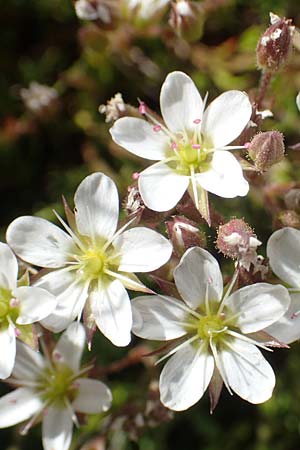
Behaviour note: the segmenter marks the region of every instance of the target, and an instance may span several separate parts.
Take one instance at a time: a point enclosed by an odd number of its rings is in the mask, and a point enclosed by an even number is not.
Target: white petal
[[[79,388],[78,394],[75,400],[72,405],[75,411],[82,412],[80,413],[95,414],[105,412],[111,407],[112,399],[112,395],[110,389],[103,383],[99,381],[91,379],[82,378],[76,380],[76,384]]]
[[[13,376],[18,379],[22,381],[27,380],[34,380],[39,377],[41,372],[45,369],[46,365],[45,361],[42,355],[39,352],[32,350],[28,345],[18,340],[16,342],[17,353],[16,354],[15,365],[13,369]]]
[[[290,306],[286,313],[276,322],[270,326],[265,329],[266,332],[281,342],[289,344],[300,338],[300,294],[290,294],[291,300]]]
[[[90,297],[91,303],[91,308],[97,325],[101,332],[116,346],[124,346],[128,345],[131,339],[132,317],[131,304],[127,293],[124,287],[120,281],[116,280],[102,285],[98,290],[93,290]]]
[[[193,132],[197,125],[193,122],[196,120],[201,120],[203,112],[203,101],[193,81],[189,76],[182,72],[175,71],[169,74],[166,79],[161,88],[160,101],[161,110],[164,121],[170,130],[175,133],[184,131],[189,132]]]
[[[57,306],[53,313],[52,313],[44,319],[41,322],[44,327],[54,332],[59,332],[63,330],[80,315],[82,311],[88,296],[88,283],[84,284],[79,280],[75,279],[61,294],[56,296],[57,302]],[[54,277],[52,277],[52,281]]]
[[[252,403],[257,404],[267,401],[271,397],[275,383],[275,378],[273,370],[269,364],[258,349],[253,345],[237,339],[231,339],[230,344],[234,351],[230,348],[222,348],[218,353],[229,384],[232,390],[242,398]]]
[[[28,419],[42,409],[42,402],[40,398],[31,390],[26,388],[19,388],[14,391],[0,398],[0,428],[4,428],[9,427],[24,421]]]
[[[75,245],[71,237],[57,226],[46,220],[38,217],[25,216],[16,219],[8,226],[6,237],[8,243],[19,257],[32,264],[43,267],[52,268],[56,268],[64,266],[66,262],[70,259],[69,255],[74,253],[76,249]]]
[[[83,325],[79,322],[74,322],[68,326],[68,327],[62,335],[57,343],[53,352],[53,359],[60,363],[65,364],[69,367],[75,372],[79,371],[80,366],[80,362],[86,341],[85,331]]]
[[[42,439],[44,450],[68,450],[70,446],[72,438],[72,431],[73,427],[72,418],[69,410],[60,408],[50,407],[45,412],[42,425]]]
[[[190,307],[194,309],[205,303],[206,295],[208,300],[217,302],[221,299],[223,291],[223,283],[222,276],[218,262],[208,251],[198,247],[193,247],[185,252],[179,264],[174,271],[174,277],[177,288],[182,297]]]
[[[43,319],[53,312],[57,305],[57,301],[54,295],[53,295],[44,289],[37,287],[25,286],[17,288],[13,291],[13,295],[20,301],[20,311],[19,316],[16,321],[16,323],[21,325],[30,324],[39,321]]]
[[[226,303],[233,315],[238,314],[236,321],[236,325],[240,328],[243,333],[250,333],[262,330],[264,328],[270,325],[282,317],[287,310],[290,304],[290,298],[287,289],[280,285],[273,285],[266,283],[258,283],[252,285],[246,286],[235,292],[226,299]]]
[[[13,290],[16,286],[17,282],[18,270],[18,264],[16,258],[11,250],[8,245],[0,242],[0,287],[4,289]]]
[[[119,203],[118,192],[115,183],[107,176],[101,173],[94,173],[83,180],[77,189],[74,197],[74,201],[76,209],[76,223],[80,234],[90,237],[95,240],[104,241],[112,237],[117,227],[119,212]]]
[[[300,285],[300,231],[293,228],[287,227],[282,229],[281,229],[274,232],[269,239],[267,245],[267,255],[269,259],[270,265],[273,271],[278,277],[291,286],[298,288]]]
[[[166,151],[169,147],[169,139],[163,131],[154,131],[154,127],[143,119],[128,117],[123,117],[125,118],[118,119],[110,130],[113,139],[116,143],[130,152],[145,159],[154,160],[160,160],[165,159]]]
[[[196,180],[205,190],[224,198],[233,198],[237,196],[243,196],[247,195],[249,188],[248,182],[244,179],[242,169],[236,158],[228,151],[221,150],[214,152],[211,164],[211,168],[205,172],[196,174]]]
[[[16,350],[16,344],[15,331],[14,326],[9,324],[7,328],[1,328],[0,331],[0,379],[4,379],[9,377],[12,372],[15,360]]]
[[[199,353],[199,349],[189,345],[172,356],[163,368],[160,378],[159,384],[161,399],[162,403],[167,407],[173,410],[179,411],[187,409],[196,403],[203,395],[211,379],[214,368],[214,359],[206,350]]]
[[[240,91],[231,90],[222,94],[211,103],[204,113],[203,118],[201,131],[204,136],[204,143],[214,148],[222,147],[230,143],[239,136],[246,126],[250,119],[252,112],[252,108],[247,94]]]
[[[113,241],[113,245],[121,255],[120,258],[120,264],[118,270],[128,272],[150,272],[164,265],[169,259],[172,253],[172,246],[168,240],[157,232],[143,227],[135,227],[124,232]]]
[[[189,184],[189,176],[179,175],[168,166],[165,164],[157,163],[144,170],[140,175],[138,181],[140,193],[145,204],[149,208],[155,211],[167,211],[176,206],[186,190]]]
[[[169,340],[178,338],[186,334],[186,330],[179,322],[186,322],[186,318],[188,313],[181,308],[181,302],[168,296],[147,295],[138,297],[132,300],[131,304],[133,313],[133,325],[132,332],[139,337],[152,340]]]

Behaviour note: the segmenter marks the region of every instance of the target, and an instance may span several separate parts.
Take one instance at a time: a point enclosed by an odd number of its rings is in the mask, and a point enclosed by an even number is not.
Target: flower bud
[[[292,210],[284,210],[286,211],[281,211],[277,216],[274,221],[274,226],[277,230],[278,229],[285,227],[290,227],[300,229],[300,217],[298,213]]]
[[[257,238],[250,226],[242,219],[233,219],[218,228],[218,236],[216,242],[216,248],[226,256],[238,260],[240,265],[249,270],[251,263],[255,263],[257,258],[256,249],[261,243]]]
[[[283,135],[277,131],[261,132],[254,136],[248,147],[248,153],[250,157],[254,162],[256,168],[261,172],[266,170],[283,159],[285,150],[283,140]]]
[[[290,190],[285,194],[284,199],[285,205],[286,205],[288,209],[293,210],[297,210],[295,211],[300,212],[300,189],[295,188]]]
[[[27,89],[23,87],[20,91],[20,95],[24,103],[28,110],[37,115],[52,114],[57,110],[58,102],[58,92],[53,88],[46,85],[42,85],[35,81],[32,81]]]
[[[197,40],[201,37],[203,33],[203,29],[204,17],[203,10],[200,4],[195,2],[192,2],[188,0],[177,0],[177,3],[172,2],[171,6],[171,10],[169,22],[170,26],[174,29],[177,35],[188,41],[192,42]]]
[[[291,19],[282,19],[274,14],[270,13],[271,21],[271,25],[263,34],[259,40],[256,51],[257,53],[257,63],[259,68],[267,71],[274,72],[284,65],[292,49],[292,38],[295,26],[291,26]]]
[[[167,230],[168,234],[173,246],[175,252],[178,257],[182,256],[188,248],[196,246],[202,247],[206,247],[206,238],[204,233],[199,230],[196,223],[182,216],[175,216],[171,218],[173,219],[166,222]]]

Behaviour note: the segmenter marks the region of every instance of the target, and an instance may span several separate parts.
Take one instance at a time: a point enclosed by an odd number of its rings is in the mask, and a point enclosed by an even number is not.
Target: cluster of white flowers
[[[223,385],[251,403],[262,403],[271,397],[275,383],[273,370],[258,348],[283,347],[300,337],[300,231],[288,228],[275,232],[268,241],[267,251],[271,267],[278,278],[291,287],[260,282],[235,290],[240,264],[236,269],[229,285],[224,290],[222,275],[218,262],[209,252],[199,247],[188,248],[172,273],[180,298],[156,294],[137,277],[136,273],[149,273],[169,262],[173,249],[170,241],[156,231],[142,226],[132,227],[134,219],[119,228],[119,198],[115,183],[103,173],[93,173],[81,182],[74,196],[74,213],[66,206],[67,223],[56,215],[64,230],[42,218],[27,216],[17,218],[7,228],[6,243],[0,243],[0,377],[18,388],[0,399],[0,427],[6,427],[30,419],[24,428],[24,432],[41,419],[44,450],[67,450],[70,446],[73,423],[77,423],[76,413],[95,413],[108,411],[112,398],[110,390],[101,382],[83,377],[91,367],[80,369],[79,365],[85,342],[85,332],[97,327],[115,346],[127,346],[131,341],[131,332],[144,339],[170,341],[169,350],[158,362],[170,357],[161,373],[159,386],[162,403],[168,408],[178,411],[187,409],[198,401],[209,386],[213,409],[216,405]],[[138,185],[144,205],[158,212],[173,209],[187,190],[201,214],[209,222],[208,192],[227,198],[246,195],[249,187],[239,162],[231,152],[245,146],[230,145],[248,125],[252,110],[248,96],[244,92],[230,91],[221,95],[207,108],[192,80],[183,72],[174,72],[168,75],[162,87],[160,101],[163,121],[159,121],[149,114],[146,106],[142,103],[139,110],[147,120],[130,117],[119,118],[110,130],[113,140],[129,151],[143,158],[160,161],[140,173]],[[35,322],[56,333],[64,330],[51,355],[44,351],[44,357],[34,348],[27,345],[33,335],[32,326]],[[18,281],[18,265],[16,257],[42,269],[30,286],[28,277],[24,276]],[[240,235],[230,234],[230,243],[243,248]],[[131,301],[126,289],[145,293]],[[261,242],[251,236],[250,248],[255,250]],[[84,326],[79,322],[84,316]]]

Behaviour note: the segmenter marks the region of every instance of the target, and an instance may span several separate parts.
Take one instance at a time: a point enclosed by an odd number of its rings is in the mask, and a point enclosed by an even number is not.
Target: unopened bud
[[[174,216],[173,219],[166,222],[167,230],[168,234],[173,246],[174,250],[178,257],[180,257],[184,254],[187,249],[195,246],[204,247],[206,246],[206,238],[204,233],[199,230],[196,223],[182,216]]]
[[[169,22],[170,25],[175,31],[179,36],[191,42],[198,40],[202,35],[203,32],[204,16],[203,10],[200,4],[198,3],[187,0],[177,0],[177,2],[172,2],[171,7],[172,5]]]
[[[106,115],[106,122],[112,122],[126,115],[126,105],[123,100],[121,93],[118,93],[108,101],[106,105],[103,104],[99,106],[99,112]]]
[[[240,265],[249,270],[250,264],[254,262],[257,258],[256,249],[261,243],[257,238],[250,226],[242,219],[233,219],[218,228],[218,236],[216,242],[216,246],[224,255],[239,261]]]
[[[284,198],[285,204],[289,210],[298,210],[296,211],[300,212],[300,189],[297,189],[295,188],[290,190],[285,194]]]
[[[295,26],[291,26],[292,21],[289,19],[281,18],[271,13],[271,25],[262,35],[258,42],[257,49],[257,61],[259,68],[267,71],[274,72],[284,65],[292,49],[292,38]]]
[[[280,132],[276,131],[269,131],[260,133],[254,136],[248,148],[248,153],[250,157],[254,162],[255,166],[258,170],[262,172],[266,170],[283,159],[285,150],[283,140],[283,136]]]

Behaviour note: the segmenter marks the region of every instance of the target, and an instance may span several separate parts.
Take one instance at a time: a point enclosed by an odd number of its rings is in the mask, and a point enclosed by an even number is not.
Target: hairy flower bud
[[[216,248],[226,256],[238,260],[240,265],[249,270],[251,263],[255,264],[257,259],[256,249],[261,243],[257,238],[250,226],[242,219],[233,219],[218,228],[218,236],[216,242]]]
[[[180,37],[192,42],[198,40],[202,36],[203,30],[204,17],[203,10],[200,4],[195,2],[192,2],[188,0],[178,0],[176,3],[172,2],[171,6],[171,10],[169,22],[170,25]]]
[[[248,153],[250,157],[254,162],[255,166],[258,170],[262,172],[268,169],[273,165],[277,163],[283,159],[285,150],[283,140],[283,136],[280,132],[276,131],[269,131],[260,133],[254,136],[248,148]]]
[[[281,211],[277,216],[274,221],[274,226],[277,230],[278,229],[285,227],[290,227],[300,229],[300,218],[299,214],[295,211],[291,210],[284,210],[286,211]]]
[[[290,190],[285,194],[284,199],[285,205],[286,205],[288,209],[293,210],[297,210],[295,211],[300,212],[300,189],[295,188]]]
[[[205,234],[200,231],[196,223],[182,216],[175,216],[171,218],[173,219],[166,222],[167,230],[168,234],[173,246],[175,253],[180,257],[184,254],[187,249],[194,246],[205,247],[206,243],[206,239]]]
[[[292,48],[292,36],[294,32],[294,26],[291,26],[291,19],[281,18],[271,13],[270,12],[271,23],[270,27],[265,31],[259,40],[256,51],[257,53],[257,63],[259,68],[267,71],[274,72],[284,65],[289,55]]]

